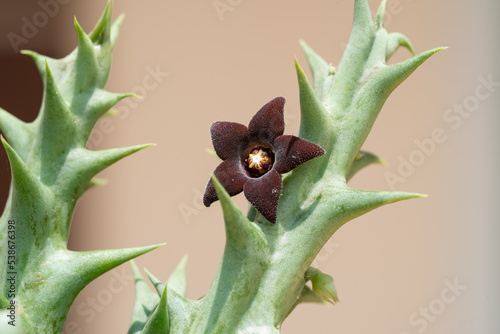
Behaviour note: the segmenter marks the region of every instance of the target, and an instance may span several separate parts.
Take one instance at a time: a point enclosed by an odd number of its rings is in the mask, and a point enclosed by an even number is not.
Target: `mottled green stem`
[[[99,151],[90,151],[85,148],[89,135],[98,119],[120,100],[131,95],[112,93],[104,90],[110,68],[111,56],[121,22],[121,18],[111,25],[112,6],[110,2],[94,30],[87,35],[75,19],[78,47],[64,59],[54,59],[29,51],[22,52],[33,58],[44,81],[44,94],[39,116],[32,122],[27,124],[0,108],[0,128],[2,132],[2,143],[6,150],[12,173],[12,182],[5,210],[0,218],[0,291],[9,302],[16,304],[16,329],[22,322],[27,333],[57,333],[61,332],[70,307],[78,294],[88,283],[107,271],[158,246],[98,251],[75,252],[66,249],[73,212],[78,199],[87,189],[96,184],[92,179],[96,174],[117,161],[150,145],[144,145]],[[7,233],[15,225],[15,236]],[[3,247],[11,240],[11,248]]]

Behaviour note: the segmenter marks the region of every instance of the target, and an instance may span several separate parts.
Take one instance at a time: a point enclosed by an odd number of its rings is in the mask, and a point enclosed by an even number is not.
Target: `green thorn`
[[[111,28],[110,37],[111,43],[111,47],[114,48],[117,39],[119,34],[119,30],[123,21],[126,15],[122,14],[115,20]]]
[[[306,270],[305,277],[306,280],[311,280],[313,291],[324,300],[330,303],[334,304],[339,302],[339,297],[338,299],[336,288],[334,284],[333,278],[329,275],[323,273],[318,269],[311,267]]]
[[[21,157],[25,159],[27,154],[26,150],[32,140],[32,133],[30,123],[26,123],[16,117],[8,112],[1,108],[0,109],[0,130],[3,134],[9,141],[11,145],[18,153]]]
[[[346,176],[346,181],[348,181],[359,171],[365,167],[372,164],[379,164],[385,166],[387,165],[383,159],[376,155],[369,152],[360,151],[351,165]]]
[[[323,90],[323,85],[325,81],[329,75],[333,75],[331,67],[328,63],[311,48],[301,39],[299,42],[307,59],[313,77],[314,85],[314,90],[318,96],[322,96]]]
[[[436,48],[421,53],[418,55],[399,63],[393,64],[386,67],[375,75],[369,80],[366,83],[363,89],[368,89],[379,92],[380,96],[387,98],[392,91],[396,88],[420,66],[424,62],[433,55],[439,51],[443,50],[445,48]]]
[[[45,64],[49,58],[34,51],[28,50],[21,50],[20,53],[27,56],[31,57],[35,64],[39,72],[42,79],[45,78]]]
[[[302,138],[310,141],[319,145],[324,149],[327,150],[331,143],[331,139],[320,129],[326,129],[329,122],[326,115],[327,113],[310,84],[304,72],[300,66],[297,60],[295,60],[295,64],[299,87],[299,92],[301,112],[301,121],[299,135]]]
[[[353,37],[359,37],[363,34],[368,38],[373,35],[374,31],[373,21],[372,16],[369,5],[367,0],[355,0],[354,13],[351,36],[350,39]]]
[[[167,287],[165,284],[161,297],[160,301],[157,307],[151,316],[146,324],[142,333],[145,334],[152,334],[163,333],[168,334],[170,331],[170,325],[168,309],[167,304]]]
[[[155,144],[149,143],[147,144],[137,145],[128,147],[120,148],[116,148],[104,150],[96,151],[91,151],[85,150],[86,157],[81,156],[83,160],[81,164],[82,170],[87,170],[88,175],[92,177],[101,171],[122,159],[132,154],[152,146],[155,146]]]
[[[162,282],[149,271],[146,269],[144,269],[145,272],[151,282],[155,288],[157,292],[160,297],[162,296],[162,292],[166,286],[167,285]]]
[[[107,25],[108,27],[108,35],[109,33],[109,23],[110,23],[113,6],[113,2],[112,1],[108,1],[104,10],[98,22],[93,29],[88,35],[94,44],[95,43],[103,44],[103,41],[101,40],[102,36],[101,35],[105,34]]]
[[[386,6],[387,0],[382,0],[378,9],[375,19],[375,28],[376,30],[380,29],[384,27],[384,18],[386,10]]]
[[[334,192],[330,195],[322,197],[323,206],[325,211],[324,215],[329,219],[325,222],[335,231],[347,222],[385,205],[409,199],[425,197],[425,195],[415,193],[382,191],[374,191],[358,190],[347,188],[339,192]],[[342,206],[337,204],[342,202]]]
[[[42,200],[46,198],[47,194],[46,188],[42,184],[20,157],[17,153],[1,135],[0,139],[6,151],[10,163],[12,176],[12,182],[15,190],[20,199],[27,201],[31,198],[36,198]],[[35,206],[32,202],[28,207]]]
[[[84,92],[96,86],[103,88],[105,81],[98,84],[95,82],[99,69],[93,42],[80,25],[75,17],[74,21],[76,30],[77,31],[78,41],[77,54],[74,66],[75,68],[75,89],[80,92]]]
[[[61,154],[77,143],[84,144],[84,137],[76,130],[77,118],[71,111],[67,103],[61,94],[47,61],[45,61],[45,83],[43,101],[40,114],[37,119],[40,119],[41,143],[41,150],[45,152],[42,157],[42,165],[49,166],[61,167],[57,163]],[[53,170],[48,173],[55,173]],[[48,150],[49,146],[52,149]]]
[[[111,165],[124,158],[143,149],[153,145],[154,144],[145,144],[122,148],[117,148],[98,151],[92,151],[85,149],[73,149],[65,160],[64,168],[60,174],[61,181],[54,185],[59,189],[60,193],[65,193],[69,196],[76,199],[84,193],[89,187],[89,182],[100,172]]]
[[[91,131],[98,119],[111,110],[112,110],[112,107],[122,100],[129,97],[136,97],[136,95],[132,93],[112,93],[101,89],[97,89],[93,91],[93,95],[90,101],[82,103],[79,99],[75,99],[72,104],[73,109],[74,111],[78,110],[81,115],[81,117],[88,120],[88,123],[91,128],[87,129],[88,134]],[[81,105],[85,106],[82,110]]]
[[[237,225],[245,225],[250,222],[247,219],[237,207],[231,199],[229,195],[219,182],[215,176],[216,175],[212,175],[212,179],[213,183],[221,204],[225,222],[226,220],[226,229],[230,228],[230,229],[236,231],[238,229]]]
[[[96,251],[72,252],[73,260],[67,264],[71,267],[74,266],[73,271],[75,276],[78,276],[82,278],[80,283],[85,285],[106,272],[124,263],[139,256],[154,250],[166,244],[156,244],[158,245],[120,249],[102,250]]]
[[[153,313],[159,302],[160,298],[156,293],[152,291],[144,279],[139,269],[133,260],[130,260],[135,282],[135,297],[134,308],[132,314],[130,326],[128,334],[140,334],[150,317]]]
[[[299,298],[298,303],[317,303],[325,305],[328,305],[328,302],[326,301],[321,297],[317,294],[310,288],[306,285],[304,285],[304,287]]]
[[[386,61],[388,61],[392,56],[401,46],[405,47],[411,52],[412,56],[415,56],[415,52],[411,43],[409,39],[404,35],[400,33],[394,32],[396,33],[390,33],[388,36],[387,48],[386,53]]]
[[[224,188],[219,182],[213,174],[212,176],[212,180],[221,204],[226,228],[226,249],[233,249],[238,250],[231,253],[231,256],[238,257],[243,256],[243,254],[247,252],[253,254],[258,257],[258,262],[264,263],[268,261],[266,252],[267,248],[267,242],[261,229],[254,224],[250,222],[234,203]]]
[[[170,289],[174,290],[176,292],[183,297],[186,297],[187,286],[186,267],[188,256],[184,255],[175,269],[170,276],[167,281]]]

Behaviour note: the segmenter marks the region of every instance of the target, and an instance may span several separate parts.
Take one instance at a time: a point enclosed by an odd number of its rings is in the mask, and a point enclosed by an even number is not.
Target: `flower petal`
[[[276,217],[279,198],[281,193],[282,185],[281,176],[276,171],[272,170],[265,175],[259,178],[250,178],[243,186],[245,196],[252,205],[269,221],[274,224],[276,221]]]
[[[248,130],[251,141],[259,141],[266,140],[270,143],[278,136],[282,135],[284,131],[284,108],[285,98],[281,97],[277,97],[266,104],[256,113],[249,123]]]
[[[223,187],[224,187],[230,196],[236,195],[243,191],[243,186],[248,179],[238,158],[224,161],[215,169],[214,174]],[[214,202],[218,200],[218,197],[215,188],[211,179],[210,179],[205,190],[203,201],[204,205],[208,207]]]
[[[309,160],[324,154],[326,152],[319,146],[306,140],[290,135],[282,135],[275,139],[274,146],[276,158],[276,162],[273,167],[278,173],[283,174],[290,171]]]
[[[213,145],[216,152],[219,157],[224,160],[238,156],[240,146],[246,146],[248,142],[248,132],[247,127],[241,124],[232,122],[214,122],[211,126],[211,133]]]

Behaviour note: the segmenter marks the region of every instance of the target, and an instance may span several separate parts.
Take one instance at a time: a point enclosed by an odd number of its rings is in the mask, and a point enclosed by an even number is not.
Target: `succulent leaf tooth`
[[[331,136],[332,131],[326,131],[328,127],[332,125],[328,115],[322,104],[319,100],[317,95],[311,86],[304,72],[296,59],[295,64],[299,86],[301,113],[301,121],[299,133],[299,137],[312,142],[320,146],[325,150],[327,155],[334,139]],[[319,160],[317,159],[313,159],[309,164]]]
[[[11,146],[7,143],[3,137],[0,138],[4,146],[11,166],[13,197],[12,199],[15,207],[20,206],[24,206],[25,208],[16,219],[32,219],[29,217],[34,217],[47,216],[46,207],[46,201],[49,201],[52,197],[45,185],[42,184],[39,179],[30,169]],[[45,230],[45,227],[41,226],[37,226],[40,230]],[[34,230],[31,233],[35,234],[42,231]],[[34,221],[32,223],[36,225]]]
[[[118,34],[118,30],[123,19],[123,14],[118,18],[114,24],[111,23],[111,19],[113,4],[110,0],[106,9],[102,17],[102,23],[100,22],[89,35],[89,36],[94,43],[97,61],[99,67],[106,70],[97,72],[96,78],[97,76],[96,85],[99,87],[103,87],[108,78],[111,61],[111,56]]]
[[[75,27],[77,32],[78,40],[77,54],[75,64],[75,78],[74,82],[75,84],[74,89],[77,94],[93,89],[95,86],[102,88],[105,82],[100,84],[96,84],[97,71],[99,71],[98,64],[93,42],[83,29],[79,24],[76,18],[74,20]]]
[[[374,21],[375,27],[376,30],[380,29],[384,27],[384,19],[385,17],[387,0],[382,0],[380,4]]]
[[[49,57],[42,55],[34,51],[30,50],[21,50],[20,53],[28,56],[31,57],[35,64],[39,72],[42,79],[45,78],[46,62],[50,63],[48,67],[52,67],[53,64],[47,59],[51,59]]]
[[[316,303],[323,304],[327,305],[326,301],[321,297],[317,294],[310,288],[306,285],[304,285],[304,287],[298,300],[298,303]]]
[[[226,230],[226,245],[224,251],[224,258],[212,284],[213,289],[202,300],[203,305],[218,305],[205,317],[199,319],[200,323],[195,323],[193,328],[200,326],[207,332],[213,333],[225,331],[232,332],[236,329],[241,318],[245,313],[254,299],[254,295],[265,270],[270,264],[268,245],[262,231],[257,224],[249,221],[234,204],[226,191],[216,178],[212,176],[213,183],[222,207]],[[234,270],[235,266],[239,270]]]
[[[134,153],[152,145],[153,144],[145,144],[122,148],[116,148],[105,150],[95,151],[91,151],[81,148],[72,150],[66,160],[65,168],[59,178],[64,181],[58,184],[59,192],[66,193],[77,198],[82,195],[85,190],[88,189],[88,184],[93,177],[106,168],[118,161]]]
[[[312,284],[312,288],[313,292],[320,296],[324,300],[330,303],[334,304],[339,302],[335,285],[334,284],[333,278],[329,275],[323,273],[318,269],[311,267],[307,269],[305,275],[305,279],[310,280]]]
[[[95,89],[90,96],[86,94],[80,96],[74,99],[72,108],[73,112],[78,113],[84,123],[83,132],[87,138],[89,136],[98,119],[111,110],[114,105],[123,99],[129,97],[135,97],[135,94],[129,93],[113,93],[100,89]]]
[[[348,181],[360,170],[369,165],[373,164],[377,164],[386,165],[386,162],[380,157],[372,153],[364,151],[360,151],[360,152],[356,157],[348,171],[346,177],[346,181]]]
[[[134,261],[132,259],[131,263],[135,284],[135,299],[130,326],[127,334],[141,334],[146,323],[158,305],[160,298],[157,293],[153,292],[147,284]]]
[[[51,296],[47,298],[40,298],[36,300],[37,312],[28,313],[30,327],[44,328],[43,333],[61,332],[68,310],[77,294],[87,285],[96,278],[106,272],[129,260],[159,247],[159,245],[144,247],[99,251],[74,252],[59,248],[55,251],[51,251],[55,243],[48,240],[46,245],[38,251],[39,257],[31,260],[42,264],[36,276],[32,273],[26,273],[24,288],[19,293],[19,303],[25,306],[26,311],[32,307],[30,303],[34,295],[41,294]],[[47,323],[42,321],[54,313],[62,315]],[[37,284],[38,277],[43,277],[44,284]],[[28,281],[28,277],[33,277],[37,280]],[[30,324],[36,320],[37,325]]]
[[[26,159],[29,144],[32,140],[33,136],[32,126],[31,123],[26,123],[4,110],[5,109],[0,108],[0,132],[6,137],[13,149],[17,150],[16,151],[23,160]]]
[[[170,333],[169,314],[167,304],[167,286],[165,285],[158,305],[150,317],[145,326],[142,332],[144,334],[152,334],[163,333],[167,334]]]
[[[372,44],[375,33],[370,9],[367,1],[363,0],[355,0],[354,20],[349,40],[341,60],[337,68],[335,76],[335,84],[331,87],[328,105],[331,106],[337,105],[339,109],[349,107],[346,103],[350,100],[347,97],[354,95],[359,80],[363,75],[365,69],[364,64],[371,51]]]
[[[36,149],[39,155],[41,164],[39,173],[42,181],[46,184],[50,184],[54,183],[64,162],[69,150],[78,145],[84,145],[86,139],[76,129],[77,119],[60,93],[49,66],[46,61],[44,98],[42,103],[41,112],[35,121],[38,125],[39,129],[39,133],[36,139]]]
[[[245,216],[236,206],[226,191],[218,181],[215,176],[211,176],[222,207],[226,228],[226,247],[228,246],[241,250],[247,247],[251,248],[260,247],[267,243],[263,235],[261,230],[248,220]],[[259,254],[264,258],[266,254]],[[244,253],[250,252],[247,248]],[[255,252],[260,252],[260,250],[255,250]]]
[[[88,35],[92,42],[98,44],[103,44],[109,41],[110,37],[110,33],[111,17],[113,9],[113,2],[109,0],[100,18],[97,23],[92,30]]]
[[[372,191],[356,190],[352,190],[351,196],[346,199],[346,204],[351,205],[351,214],[354,214],[353,218],[360,216],[379,207],[400,201],[409,199],[425,197],[425,195],[415,193],[403,192]]]
[[[375,209],[383,206],[389,204],[408,199],[424,197],[426,195],[404,192],[376,191],[371,191],[351,189],[346,186],[344,189],[332,187],[329,193],[325,191],[321,198],[321,202],[318,208],[321,215],[326,221],[321,223],[328,232],[322,232],[329,235],[332,234],[345,223],[353,219],[363,215]]]
[[[370,76],[366,77],[349,104],[348,113],[345,113],[342,118],[342,125],[346,128],[357,128],[355,132],[346,131],[338,138],[337,145],[331,154],[336,157],[335,162],[339,169],[335,172],[346,175],[349,168],[354,158],[359,151],[374,123],[377,116],[386,100],[393,91],[420,65],[428,58],[441,49],[439,48],[422,53],[403,62],[387,66],[374,70]]]
[[[365,62],[365,68],[370,69],[370,71],[374,71],[381,67],[385,66],[387,47],[388,39],[388,35],[386,29],[380,29],[376,31],[375,36],[370,54]],[[370,76],[370,72],[368,73],[364,74]]]
[[[71,272],[74,277],[79,277],[78,282],[81,289],[93,280],[108,271],[128,261],[164,245],[165,244],[158,244],[158,245],[130,248],[106,250],[75,252],[70,252],[70,257],[66,264],[69,273]],[[63,294],[65,291],[61,291]]]
[[[155,276],[149,271],[146,269],[144,269],[144,270],[150,281],[152,283],[156,290],[159,296],[161,297],[166,284],[164,283]]]
[[[326,79],[329,75],[333,75],[331,70],[331,66],[308,45],[301,39],[300,44],[307,59],[313,78],[314,86],[314,90],[318,96],[320,101],[323,93],[323,84]]]
[[[56,59],[43,55],[42,55],[30,50],[22,50],[21,53],[30,56],[34,62],[43,80],[46,77],[46,67],[50,68],[52,75],[61,94],[69,104],[75,95],[74,84],[75,77],[74,68],[74,63],[78,49],[75,49],[67,56],[61,59]]]
[[[379,86],[378,91],[383,101],[387,98],[392,91],[397,87],[426,60],[439,51],[443,50],[445,48],[436,48],[420,53],[420,54],[396,64],[389,65],[382,70],[376,73],[368,80],[363,88],[375,91]]]
[[[310,288],[306,285],[304,285],[302,290],[298,298],[294,304],[290,309],[286,315],[285,318],[300,304],[303,303],[317,303],[325,305],[327,305],[327,302]]]
[[[401,46],[405,47],[410,51],[413,56],[415,56],[415,52],[412,45],[410,41],[406,36],[402,34],[397,32],[392,32],[394,33],[389,33],[388,38],[386,56],[386,61],[388,61],[392,56]]]
[[[186,297],[187,286],[186,267],[188,256],[184,255],[180,262],[172,273],[167,281],[169,288],[173,290],[183,297]]]
[[[123,15],[122,13],[114,22],[112,25],[110,34],[111,48],[114,48],[115,44],[119,34],[119,30],[121,25],[122,24],[125,17],[124,13]]]

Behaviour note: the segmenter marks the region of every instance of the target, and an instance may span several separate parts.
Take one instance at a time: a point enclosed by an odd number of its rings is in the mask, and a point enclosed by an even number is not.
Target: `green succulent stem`
[[[129,260],[154,249],[160,245],[124,249],[77,252],[66,249],[73,212],[78,198],[89,188],[103,183],[93,177],[114,162],[151,145],[144,145],[99,151],[92,151],[85,148],[89,135],[98,119],[120,100],[131,95],[112,93],[104,90],[111,64],[111,55],[118,33],[121,18],[111,25],[112,3],[108,3],[98,23],[90,34],[86,34],[75,19],[78,47],[64,59],[54,59],[29,51],[22,51],[35,61],[44,83],[43,102],[38,116],[32,123],[25,123],[0,108],[0,120],[1,140],[10,162],[12,181],[8,199],[0,220],[0,242],[10,247],[0,247],[0,292],[3,296],[0,301],[5,311],[5,301],[16,306],[16,325],[23,324],[26,333],[57,333],[61,332],[70,307],[80,291],[95,278]]]
[[[236,207],[225,190],[213,176],[213,181],[223,212],[226,229],[226,247],[216,275],[206,295],[199,300],[193,301],[179,295],[173,290],[167,293],[169,333],[279,333],[282,323],[294,308],[302,302],[338,302],[337,293],[331,277],[310,266],[321,249],[336,231],[347,222],[381,206],[399,201],[424,196],[416,193],[359,190],[350,188],[346,183],[359,171],[372,163],[385,164],[381,158],[361,149],[386,99],[417,67],[442,48],[437,48],[415,55],[412,45],[404,35],[397,33],[388,33],[384,27],[385,0],[381,4],[374,20],[371,15],[367,0],[356,0],[353,26],[347,47],[338,67],[334,68],[303,41],[300,42],[311,69],[313,86],[299,64],[295,61],[300,93],[301,121],[299,136],[322,147],[327,153],[298,167],[283,177],[283,186],[275,225],[269,223],[251,206],[246,216]],[[414,56],[404,61],[390,65],[386,62],[400,46],[407,47]],[[158,296],[163,296],[162,290],[158,288]],[[142,297],[137,290],[139,305]],[[311,280],[312,289],[305,284]]]

